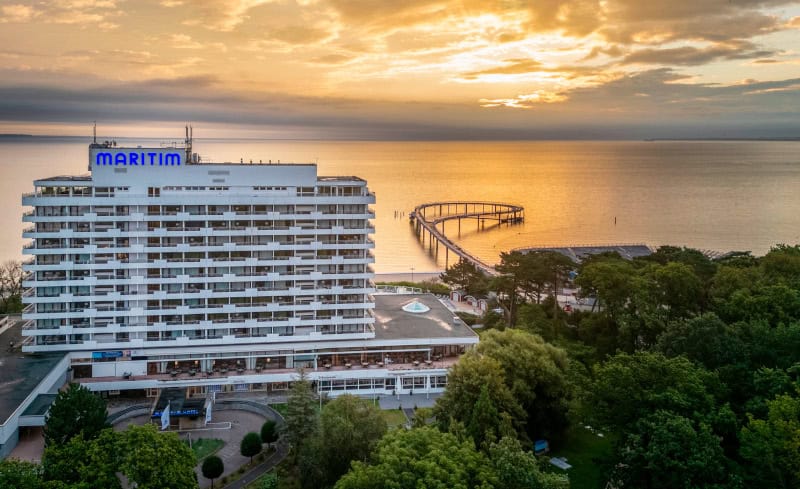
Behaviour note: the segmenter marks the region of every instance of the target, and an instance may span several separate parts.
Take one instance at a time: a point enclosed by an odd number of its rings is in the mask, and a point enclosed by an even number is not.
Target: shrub
[[[244,457],[249,457],[251,463],[254,456],[261,452],[262,448],[261,438],[258,433],[252,432],[246,434],[242,440],[240,447],[240,452]]]
[[[221,476],[224,471],[224,464],[221,458],[215,455],[211,455],[204,460],[202,464],[201,469],[203,476],[211,480],[212,482],[212,488],[213,486],[213,480]]]
[[[267,420],[261,427],[260,435],[262,442],[267,444],[269,446],[278,440],[278,435],[276,422],[273,420]]]

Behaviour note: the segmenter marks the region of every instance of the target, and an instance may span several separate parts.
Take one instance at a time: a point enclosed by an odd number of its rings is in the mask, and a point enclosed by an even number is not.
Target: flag
[[[165,430],[169,427],[170,423],[170,405],[169,401],[167,405],[165,408],[162,412],[161,417],[161,430]]]

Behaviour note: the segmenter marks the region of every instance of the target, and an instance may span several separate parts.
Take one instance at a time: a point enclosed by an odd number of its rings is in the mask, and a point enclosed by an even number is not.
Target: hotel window
[[[160,190],[162,190],[158,187],[148,187],[148,197],[160,197]]]

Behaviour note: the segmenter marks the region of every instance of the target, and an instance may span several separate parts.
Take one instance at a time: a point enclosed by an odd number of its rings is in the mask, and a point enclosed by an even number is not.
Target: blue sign
[[[151,414],[151,419],[161,418],[166,414],[167,417],[171,416],[180,417],[194,417],[200,415],[200,409],[190,408],[192,409],[185,409],[175,410],[171,409],[167,410],[166,409],[158,410],[154,411],[152,415]]]
[[[163,151],[163,150],[119,149],[111,150],[99,150],[94,153],[94,166],[180,166],[186,154],[179,150],[173,150]]]
[[[124,355],[122,351],[110,351],[106,352],[92,352],[92,357],[93,359],[116,358],[120,358]]]

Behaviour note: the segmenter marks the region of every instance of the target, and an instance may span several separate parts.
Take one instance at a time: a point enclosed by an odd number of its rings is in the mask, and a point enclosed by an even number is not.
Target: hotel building
[[[240,164],[199,162],[188,137],[184,146],[152,148],[121,148],[112,143],[90,144],[88,176],[59,176],[34,181],[35,192],[23,196],[23,205],[33,208],[22,219],[31,224],[23,234],[32,240],[23,250],[32,257],[25,262],[23,352],[66,355],[67,378],[108,394],[158,397],[163,388],[185,387],[188,396],[205,396],[210,392],[258,391],[281,394],[303,368],[317,390],[332,396],[345,392],[369,395],[442,392],[446,384],[446,373],[457,357],[478,340],[476,335],[433,295],[377,294],[373,284],[372,225],[374,196],[360,177],[318,177],[315,164]]]

